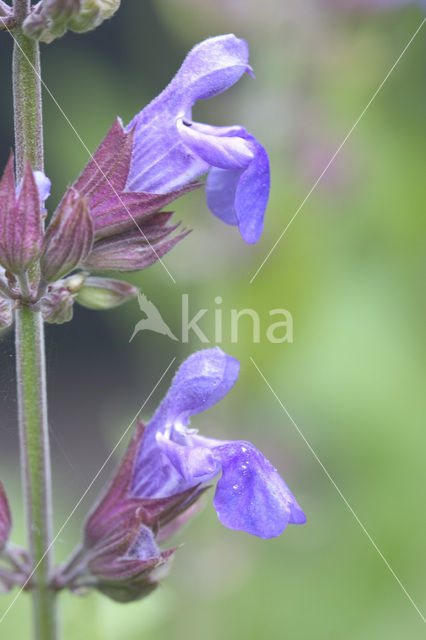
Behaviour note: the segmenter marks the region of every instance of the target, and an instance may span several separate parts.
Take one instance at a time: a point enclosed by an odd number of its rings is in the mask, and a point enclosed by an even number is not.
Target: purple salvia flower
[[[229,224],[238,225],[243,238],[248,242],[257,242],[262,231],[264,214],[269,194],[269,168],[267,154],[261,145],[241,127],[213,127],[191,121],[191,108],[197,100],[211,97],[228,89],[246,72],[250,72],[247,43],[231,34],[209,39],[196,46],[188,55],[178,73],[165,90],[124,129],[121,122],[117,119],[85,168],[64,197],[65,203],[73,192],[86,201],[93,228],[93,243],[90,251],[73,266],[91,271],[119,270],[127,271],[145,268],[159,259],[187,234],[187,229],[173,235],[179,225],[169,224],[172,213],[160,210],[179,197],[201,185],[195,179],[208,172],[206,191],[208,203],[214,214]],[[44,266],[45,279],[53,280],[58,270],[52,268],[48,274]],[[69,233],[64,235],[64,245],[71,242]],[[56,218],[56,214],[47,231],[47,239]],[[67,273],[65,263],[60,275]]]
[[[195,429],[188,428],[190,417],[207,409],[222,399],[234,385],[239,373],[239,362],[217,348],[194,353],[181,365],[166,396],[148,426],[138,423],[134,435],[118,469],[100,501],[95,505],[85,523],[83,545],[54,578],[58,588],[67,585],[72,589],[85,581],[115,600],[130,601],[144,596],[155,587],[175,549],[161,551],[158,545],[179,529],[193,514],[208,482],[221,474],[214,497],[214,504],[220,520],[227,527],[267,538],[280,535],[288,523],[300,524],[305,522],[305,516],[289,489],[269,461],[250,442],[217,440],[200,436]]]
[[[188,428],[190,417],[207,409],[220,400],[231,389],[238,377],[240,363],[216,347],[196,353],[189,357],[179,369],[165,398],[147,427],[142,439],[135,463],[131,492],[133,496],[140,498],[162,498],[183,492],[213,479],[221,473],[213,503],[221,523],[232,529],[241,530],[263,538],[268,538],[280,535],[289,523],[300,524],[305,523],[305,516],[292,494],[274,467],[251,443],[244,441],[224,441],[199,436],[196,430]]]
[[[8,541],[12,525],[11,513],[7,497],[2,483],[0,481],[0,551],[2,551],[6,545]]]
[[[212,97],[226,90],[238,81],[245,72],[252,73],[248,61],[248,48],[245,41],[229,34],[208,39],[195,46],[187,56],[178,72],[166,89],[136,116],[127,127],[127,131],[134,131],[134,142],[131,166],[126,185],[126,190],[156,194],[165,194],[181,188],[208,171],[207,186],[207,202],[214,215],[229,224],[238,226],[243,239],[250,244],[258,241],[263,229],[263,219],[269,195],[269,165],[267,153],[257,140],[241,126],[215,127],[191,121],[192,106],[199,100]]]

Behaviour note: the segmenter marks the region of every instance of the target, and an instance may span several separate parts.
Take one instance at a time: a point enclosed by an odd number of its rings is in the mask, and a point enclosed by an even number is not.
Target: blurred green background
[[[164,259],[177,284],[173,284],[160,264],[129,278],[154,302],[174,332],[179,333],[182,293],[188,293],[191,310],[209,309],[200,325],[213,344],[215,297],[221,295],[224,323],[222,348],[241,360],[241,377],[233,392],[219,405],[192,422],[204,435],[251,440],[277,465],[308,517],[304,527],[290,526],[281,537],[267,542],[222,528],[207,496],[205,509],[172,541],[181,545],[170,574],[155,593],[142,602],[120,606],[94,593],[84,598],[60,595],[66,640],[188,640],[275,639],[416,640],[424,637],[424,623],[251,361],[256,363],[418,607],[425,612],[425,336],[424,332],[425,216],[425,31],[419,34],[252,284],[250,280],[424,17],[415,5],[392,10],[356,10],[357,1],[159,0],[124,2],[117,16],[93,33],[80,36],[69,35],[42,50],[44,80],[89,148],[93,151],[118,113],[126,122],[165,86],[192,45],[208,36],[231,31],[247,39],[257,80],[247,77],[225,94],[195,107],[194,119],[215,124],[243,124],[267,146],[272,164],[272,191],[264,235],[256,246],[246,246],[235,229],[227,228],[208,213],[201,190],[176,203],[176,215],[195,231]],[[48,358],[56,524],[59,528],[171,360],[206,346],[194,334],[186,345],[146,332],[128,342],[140,314],[136,301],[116,310],[102,314],[77,308],[73,324],[48,328]],[[15,541],[25,541],[20,496],[11,334],[1,337],[0,471],[13,505]],[[46,171],[53,181],[50,210],[87,161],[86,152],[50,98],[45,96]],[[0,34],[0,159],[3,167],[13,140],[9,67],[11,50],[7,34]],[[111,470],[110,464],[59,537],[56,554],[62,560],[77,541],[85,512]],[[30,637],[30,602],[24,594],[12,607],[0,627],[1,639]],[[265,338],[269,309],[286,308],[293,316],[294,343],[270,344]],[[263,336],[255,345],[248,319],[236,343],[230,342],[229,313],[249,306],[259,313]],[[171,372],[142,412],[148,419],[171,379]],[[0,616],[13,600],[14,593],[0,597]]]

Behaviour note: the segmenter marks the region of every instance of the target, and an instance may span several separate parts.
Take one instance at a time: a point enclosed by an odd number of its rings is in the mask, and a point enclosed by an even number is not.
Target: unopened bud
[[[82,0],[43,0],[42,6],[43,8],[43,12],[49,15],[52,20],[61,20],[66,21],[72,16],[79,12],[81,8]]]
[[[55,38],[60,37],[66,32],[68,22],[81,8],[81,0],[44,0],[36,6],[23,23],[23,27],[24,33],[28,36],[42,41],[48,43],[52,42]]]
[[[118,9],[120,5],[120,0],[42,0],[25,20],[23,26],[24,33],[28,36],[48,43],[52,42],[55,38],[60,37],[69,29],[80,33],[92,30],[99,26],[103,21],[111,17]]]
[[[119,8],[121,0],[82,0],[82,5],[80,11],[69,21],[68,25],[71,30],[81,33],[92,30],[99,26],[103,21],[111,17]]]
[[[76,292],[76,301],[83,306],[95,310],[103,310],[113,308],[120,305],[138,295],[138,289],[134,286],[122,281],[113,279],[96,277],[87,277],[83,286]]]
[[[74,299],[70,292],[62,286],[57,288],[53,288],[44,295],[40,304],[43,318],[47,323],[56,324],[62,324],[71,320],[73,316],[73,309]]]
[[[67,192],[48,227],[43,242],[43,251],[40,262],[42,275],[46,282],[52,282],[58,280],[77,267],[88,255],[92,246],[93,236],[92,222],[89,214],[86,199],[82,198],[76,190],[71,187]]]
[[[13,305],[11,300],[1,297],[0,298],[0,330],[8,328],[13,322]]]
[[[43,233],[40,196],[30,162],[28,160],[25,167],[23,179],[17,194],[16,192],[13,171],[13,158],[11,154],[0,184],[0,263],[11,273],[20,274],[26,271],[38,258],[41,252]]]

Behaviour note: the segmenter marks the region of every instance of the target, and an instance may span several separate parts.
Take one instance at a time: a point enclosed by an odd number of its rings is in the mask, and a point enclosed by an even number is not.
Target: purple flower
[[[188,55],[178,73],[165,90],[124,128],[121,121],[117,119],[80,175],[68,189],[43,234],[39,211],[33,206],[39,237],[29,243],[34,249],[22,267],[23,257],[14,263],[22,270],[40,257],[42,285],[37,291],[69,288],[61,279],[79,268],[89,272],[140,270],[154,263],[186,236],[188,229],[175,233],[180,224],[170,224],[171,212],[161,210],[181,195],[200,186],[196,179],[207,172],[206,194],[209,207],[217,217],[229,224],[237,226],[246,242],[257,242],[262,232],[264,215],[269,193],[269,166],[266,152],[253,136],[240,126],[216,127],[191,121],[191,109],[196,101],[217,95],[230,87],[246,72],[250,72],[247,43],[231,34],[208,39],[195,47]],[[48,302],[45,317],[52,321],[69,317],[71,308],[64,297],[59,315],[52,307],[53,296]],[[49,186],[44,176],[35,174],[40,193],[44,199],[48,196]],[[5,175],[9,181],[13,173],[11,162]],[[0,265],[9,266],[10,262],[1,262],[1,241],[0,237]]]
[[[271,463],[250,442],[218,440],[200,436],[196,430],[188,427],[190,417],[207,409],[222,399],[234,385],[239,373],[239,362],[217,348],[194,353],[180,367],[165,398],[147,426],[139,422],[125,455],[102,497],[89,514],[84,526],[84,538],[76,553],[57,572],[54,579],[55,587],[77,589],[89,584],[116,601],[130,601],[141,598],[154,589],[167,568],[175,549],[161,550],[159,545],[178,530],[195,512],[200,497],[207,488],[206,484],[220,474],[213,502],[221,522],[228,528],[245,531],[265,539],[280,535],[289,523],[302,524],[307,519],[291,492]]]
[[[163,92],[138,114],[127,127],[128,132],[134,130],[134,142],[132,159],[126,185],[127,191],[163,194],[182,188],[193,180],[208,172],[206,192],[208,205],[214,215],[230,225],[237,225],[244,240],[249,243],[257,242],[262,232],[264,214],[269,196],[269,165],[267,153],[254,137],[241,126],[217,127],[192,121],[191,111],[194,104],[199,100],[212,97],[230,88],[245,72],[252,73],[248,61],[248,48],[245,41],[229,34],[208,39],[198,44],[190,51],[177,74]]]
[[[190,417],[207,409],[223,398],[237,381],[240,363],[217,348],[196,352],[184,362],[177,373],[167,394],[144,432],[136,458],[131,489],[132,495],[139,498],[163,498],[187,491],[212,480],[220,474],[213,503],[221,523],[232,529],[245,531],[263,538],[268,538],[280,535],[289,523],[300,524],[305,523],[305,515],[287,486],[271,463],[250,442],[218,440],[199,435],[195,429],[189,428]]]

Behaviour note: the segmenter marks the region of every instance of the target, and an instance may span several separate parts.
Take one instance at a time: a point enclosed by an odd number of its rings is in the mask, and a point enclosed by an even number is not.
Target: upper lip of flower
[[[248,242],[256,242],[262,233],[263,219],[269,192],[269,164],[265,149],[242,127],[216,127],[192,121],[191,108],[199,100],[214,96],[231,87],[246,72],[251,74],[251,68],[248,64],[248,48],[246,42],[231,34],[208,39],[194,47],[184,61],[180,69],[165,90],[134,118],[127,127],[127,131],[134,131],[134,145],[130,169],[126,184],[126,190],[162,193],[181,187],[205,173],[222,170],[227,172],[227,181],[211,180],[209,185],[208,204],[214,214],[229,224],[238,224],[242,236]],[[249,181],[244,174],[250,172]]]

